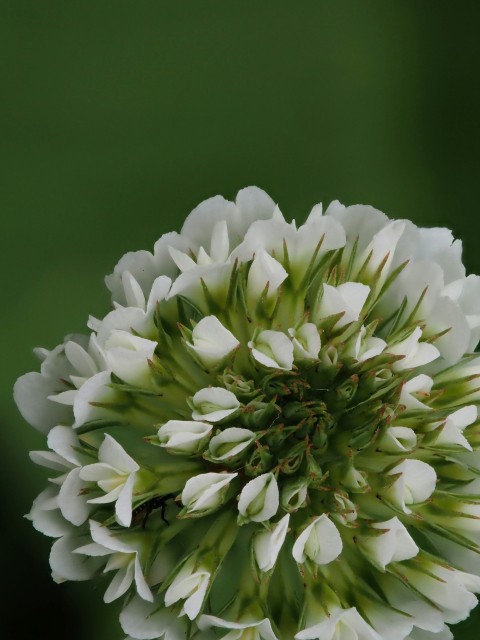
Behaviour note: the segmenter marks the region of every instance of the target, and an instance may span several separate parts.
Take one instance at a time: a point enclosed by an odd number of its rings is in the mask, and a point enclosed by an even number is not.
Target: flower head
[[[47,436],[48,451],[31,452],[33,461],[52,470],[49,486],[36,498],[29,516],[37,529],[55,539],[50,560],[55,580],[87,580],[107,571],[112,577],[104,597],[107,602],[126,595],[120,622],[129,640],[183,638],[239,640],[392,640],[451,637],[447,626],[465,618],[477,602],[480,541],[480,436],[477,405],[480,398],[480,359],[471,353],[480,337],[480,277],[465,275],[459,242],[445,229],[419,229],[409,221],[392,221],[371,207],[331,204],[325,212],[317,204],[302,226],[287,222],[272,200],[257,188],[242,189],[233,203],[218,196],[202,203],[188,217],[180,233],[165,234],[150,251],[126,254],[106,280],[115,308],[102,319],[90,319],[88,336],[70,336],[52,351],[36,350],[42,362],[40,372],[28,373],[16,381],[15,398],[23,417]]]

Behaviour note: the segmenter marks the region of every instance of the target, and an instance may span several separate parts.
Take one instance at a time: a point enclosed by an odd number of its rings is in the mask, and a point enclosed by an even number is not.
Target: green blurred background
[[[269,0],[164,2],[11,0],[0,2],[0,48],[1,86],[0,117],[2,242],[1,385],[2,586],[2,639],[14,640],[44,635],[51,640],[114,640],[122,638],[117,622],[118,607],[101,603],[103,588],[85,584],[54,585],[49,578],[48,555],[50,541],[35,532],[22,516],[43,487],[46,474],[28,461],[27,450],[43,448],[43,439],[23,422],[10,397],[17,376],[38,366],[31,352],[34,346],[54,347],[66,333],[83,330],[89,313],[102,316],[110,306],[103,279],[125,251],[150,247],[163,232],[180,227],[184,216],[201,200],[218,193],[233,198],[239,188],[254,183],[268,191],[287,215],[302,220],[314,203],[338,198],[345,203],[370,203],[394,217],[409,217],[419,224],[449,226],[464,240],[467,269],[480,272],[478,199],[480,135],[479,127],[480,7],[478,2],[429,0],[273,1]],[[476,638],[474,618],[456,630],[456,638]]]

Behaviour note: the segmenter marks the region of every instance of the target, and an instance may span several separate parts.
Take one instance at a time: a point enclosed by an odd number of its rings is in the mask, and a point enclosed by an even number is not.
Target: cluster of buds
[[[266,193],[252,187],[239,192],[235,204],[217,196],[203,203],[189,215],[180,234],[165,234],[152,252],[141,251],[124,255],[107,281],[114,307],[102,320],[90,318],[88,336],[71,336],[52,351],[38,350],[42,370],[20,377],[14,394],[23,417],[47,436],[48,451],[31,452],[33,461],[54,471],[47,488],[36,498],[29,516],[37,530],[54,538],[50,561],[55,581],[99,579],[104,573],[115,572],[105,590],[105,602],[126,598],[119,622],[130,640],[180,639],[269,640],[445,640],[452,637],[448,625],[464,619],[475,605],[480,587],[480,425],[477,408],[480,397],[480,359],[472,353],[480,336],[480,277],[464,275],[460,245],[446,229],[420,229],[408,221],[393,221],[368,206],[316,205],[302,227],[287,222]]]

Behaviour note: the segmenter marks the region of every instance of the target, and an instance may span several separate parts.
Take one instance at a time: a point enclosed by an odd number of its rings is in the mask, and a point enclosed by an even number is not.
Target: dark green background
[[[2,584],[8,598],[2,598],[2,638],[15,640],[44,634],[51,640],[112,640],[122,638],[116,623],[118,607],[101,604],[102,587],[86,584],[54,586],[49,579],[48,558],[49,540],[34,532],[22,516],[44,484],[45,473],[28,462],[27,450],[43,447],[43,439],[23,422],[10,399],[14,378],[37,366],[30,350],[37,345],[54,347],[66,333],[84,328],[88,314],[103,315],[110,302],[102,280],[125,251],[152,247],[159,234],[179,228],[185,215],[202,199],[219,193],[232,198],[239,188],[255,183],[268,191],[287,215],[302,219],[314,203],[337,198],[346,203],[371,203],[394,217],[408,217],[420,224],[450,226],[464,241],[468,270],[480,272],[478,198],[479,173],[479,2],[427,0],[275,1],[68,1],[13,0],[0,3],[1,100],[0,109],[2,258],[1,366]],[[474,638],[472,621],[459,632],[457,638]]]

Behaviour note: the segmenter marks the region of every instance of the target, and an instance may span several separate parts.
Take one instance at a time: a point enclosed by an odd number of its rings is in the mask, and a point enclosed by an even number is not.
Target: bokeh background
[[[48,566],[49,540],[36,533],[22,517],[45,482],[45,473],[29,462],[27,451],[44,447],[42,438],[23,422],[12,401],[11,388],[17,376],[37,366],[31,351],[36,346],[54,347],[68,332],[84,330],[88,313],[101,316],[110,308],[103,278],[125,251],[151,247],[160,234],[180,227],[186,214],[201,200],[218,193],[233,198],[239,188],[254,183],[268,191],[287,215],[302,220],[315,202],[370,203],[394,217],[409,217],[418,224],[449,226],[463,241],[468,270],[480,273],[478,193],[479,187],[480,41],[478,37],[480,6],[477,1],[407,0],[345,0],[139,1],[0,1],[0,82],[1,303],[0,479],[3,497],[0,512],[2,610],[0,635],[6,640],[44,636],[52,640],[117,640],[123,637],[117,624],[118,607],[101,603],[103,590],[90,584],[53,585]],[[479,615],[456,629],[456,638],[475,638]]]

